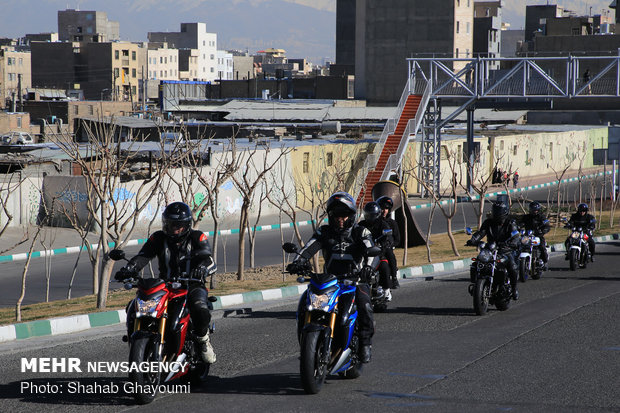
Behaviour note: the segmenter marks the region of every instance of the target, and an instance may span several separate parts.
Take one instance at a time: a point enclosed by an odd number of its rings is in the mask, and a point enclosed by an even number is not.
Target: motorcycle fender
[[[328,336],[329,336],[331,332],[329,327],[326,326],[313,323],[310,323],[303,326],[302,334],[306,334],[310,332],[318,331],[322,331]]]
[[[130,338],[130,342],[132,342],[140,338],[149,338],[155,340],[158,344],[160,341],[160,337],[159,333],[154,333],[149,331],[139,330],[133,333]]]
[[[581,251],[581,247],[578,245],[571,245],[570,249],[578,249],[576,250]]]
[[[530,257],[530,253],[528,252],[522,252],[519,257],[522,258],[526,258]]]

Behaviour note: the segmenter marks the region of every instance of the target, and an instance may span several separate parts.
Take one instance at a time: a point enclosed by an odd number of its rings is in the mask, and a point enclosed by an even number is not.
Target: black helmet
[[[540,212],[542,208],[542,207],[540,203],[536,201],[534,201],[529,204],[529,210],[532,215],[538,215]]]
[[[326,204],[326,209],[328,216],[328,224],[333,228],[337,228],[337,223],[335,219],[337,217],[350,217],[345,223],[345,228],[352,226],[356,216],[356,206],[355,201],[351,195],[346,192],[340,191],[331,195]]]
[[[388,209],[388,213],[390,213],[394,205],[393,201],[390,197],[386,196],[380,196],[376,201],[380,208],[383,209]]]
[[[373,223],[377,221],[377,220],[381,215],[381,209],[378,203],[373,201],[372,202],[368,202],[364,207],[364,212],[363,210],[365,220],[372,224]]]
[[[587,204],[586,203],[582,203],[578,205],[577,210],[579,213],[583,212],[588,213],[589,208]]]
[[[498,221],[502,221],[508,216],[509,212],[509,208],[507,204],[503,202],[494,202],[492,206],[492,216],[493,220]]]
[[[178,242],[187,236],[190,232],[192,224],[192,213],[190,207],[186,204],[182,202],[175,202],[168,205],[165,209],[162,215],[163,232],[171,239]],[[175,233],[179,228],[181,228],[181,232]]]

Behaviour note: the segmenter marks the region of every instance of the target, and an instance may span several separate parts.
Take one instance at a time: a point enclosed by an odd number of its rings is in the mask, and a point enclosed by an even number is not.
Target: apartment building
[[[120,40],[119,29],[120,26],[118,22],[108,20],[107,13],[99,11],[83,11],[71,9],[58,11],[58,33],[60,41],[83,42],[108,42]]]
[[[216,55],[217,61],[217,67],[218,79],[225,80],[233,80],[233,57],[232,53],[222,50],[218,50]]]
[[[218,78],[217,67],[217,34],[207,32],[205,23],[181,23],[180,32],[148,32],[148,38],[149,42],[166,42],[171,48],[182,49],[198,49],[197,62],[197,72],[195,78],[199,80],[209,81],[213,81]]]
[[[0,49],[0,108],[7,108],[12,111],[16,109],[14,102],[17,103],[20,99],[26,93],[26,89],[31,87],[31,53],[24,51],[18,51],[12,46],[2,46]]]
[[[355,87],[355,95],[357,99],[364,99],[376,103],[394,103],[399,100],[407,78],[407,57],[457,57],[464,58],[473,56],[473,0],[395,0],[388,2],[377,0],[338,0],[337,9],[336,43],[337,47],[336,63],[346,65],[354,59]],[[457,70],[462,67],[462,63],[455,63],[453,68]]]
[[[502,15],[503,0],[498,1],[478,1],[474,3],[474,29],[473,48],[475,56],[490,58],[501,57]],[[486,68],[489,70],[496,70],[500,68],[500,61],[490,61]]]

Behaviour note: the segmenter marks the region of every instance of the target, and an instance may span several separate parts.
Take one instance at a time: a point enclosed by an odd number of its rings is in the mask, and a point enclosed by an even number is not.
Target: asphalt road
[[[78,254],[63,254],[46,259],[42,258],[32,259],[27,277],[26,293],[23,305],[46,301],[47,279],[46,274],[49,274],[49,300],[66,299],[73,270]],[[0,290],[4,292],[0,297],[0,307],[13,307],[21,293],[21,279],[24,266],[24,261],[0,263]],[[256,261],[257,266],[271,265],[280,263],[282,259],[281,241],[279,230],[257,232]],[[218,272],[235,272],[237,267],[238,235],[234,234],[221,237],[218,247]],[[71,293],[72,298],[92,293],[92,271],[86,255],[82,252]],[[464,202],[458,204],[458,210],[453,220],[453,230],[461,230],[468,226],[477,227],[477,219],[474,212],[475,204]],[[545,205],[550,193],[552,198],[556,187],[549,187],[518,193],[517,197],[529,200],[537,200]],[[424,234],[428,229],[430,209],[413,209],[413,213]],[[441,212],[436,210],[433,220],[432,233],[445,233],[447,229],[446,221]],[[564,185],[568,196],[575,196],[577,184]],[[300,227],[305,240],[311,236],[311,226]],[[284,231],[285,242],[293,239],[292,230],[288,229]],[[132,257],[138,250],[138,246],[126,249],[127,256]],[[588,190],[588,185],[584,185],[584,189]],[[245,263],[249,266],[249,257]],[[246,252],[250,248],[246,244]],[[113,288],[119,286],[113,283]],[[120,267],[122,263],[116,265]]]
[[[620,242],[605,242],[598,247],[597,262],[571,273],[562,256],[552,256],[550,271],[539,280],[520,284],[521,298],[507,312],[492,311],[484,317],[474,316],[466,272],[427,282],[403,282],[386,314],[376,314],[376,331],[373,343],[373,359],[358,379],[346,380],[330,376],[320,395],[309,396],[303,393],[299,377],[298,347],[295,336],[294,301],[288,300],[217,320],[213,341],[218,357],[207,384],[186,394],[165,394],[147,406],[136,406],[122,389],[125,378],[119,374],[74,374],[20,372],[20,359],[35,357],[78,357],[84,364],[89,361],[124,361],[127,356],[127,346],[120,341],[122,327],[103,328],[76,335],[42,338],[0,345],[0,411],[27,412],[42,410],[48,412],[98,411],[105,412],[132,410],[146,411],[283,412],[333,411],[456,412],[619,412],[620,330],[617,317],[620,312],[620,278],[617,271]],[[110,394],[69,393],[70,382],[86,385],[118,384],[119,390]],[[45,390],[58,385],[55,394]]]

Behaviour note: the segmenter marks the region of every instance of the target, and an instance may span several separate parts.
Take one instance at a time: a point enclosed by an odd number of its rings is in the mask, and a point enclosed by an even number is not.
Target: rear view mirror
[[[125,254],[123,250],[119,249],[114,249],[113,251],[112,249],[108,255],[111,260],[116,261],[124,260],[125,258]]]
[[[284,251],[290,254],[292,253],[296,253],[298,252],[298,248],[295,244],[288,242],[284,244],[283,245],[282,247]]]
[[[468,235],[471,235],[472,233],[472,229],[470,227],[466,227],[466,229],[465,230]]]

